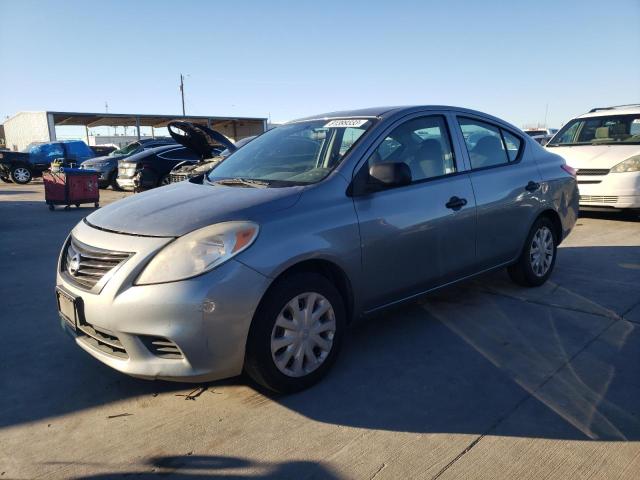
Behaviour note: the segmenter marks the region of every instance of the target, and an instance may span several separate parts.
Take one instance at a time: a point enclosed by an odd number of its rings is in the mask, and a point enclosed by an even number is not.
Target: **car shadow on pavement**
[[[295,479],[314,478],[326,480],[339,479],[329,468],[318,463],[309,461],[292,461],[275,463],[255,461],[243,458],[219,456],[183,455],[185,456],[169,456],[155,457],[146,461],[146,467],[133,471],[111,472],[74,478],[91,479],[106,479],[133,476],[141,479],[163,477],[175,479],[207,478],[214,479],[240,479],[244,478],[259,479]]]
[[[618,221],[640,222],[640,211],[627,210],[609,211],[587,210],[580,210],[579,214],[579,218],[589,218]]]
[[[640,247],[569,247],[560,249],[558,265],[549,283],[537,289],[524,289],[511,284],[502,271],[436,293],[419,302],[386,313],[351,327],[342,356],[325,380],[309,390],[291,396],[269,396],[274,401],[315,421],[363,428],[422,433],[464,433],[588,440],[640,440],[640,375],[640,329],[631,319],[640,295],[638,287]],[[113,371],[82,351],[60,329],[53,292],[58,251],[69,231],[87,212],[48,213],[43,205],[24,204],[20,209],[3,208],[12,202],[0,202],[0,209],[12,228],[2,232],[0,247],[6,273],[0,276],[4,302],[0,314],[0,336],[6,340],[0,354],[0,428],[59,416],[132,398],[196,388],[192,385],[137,380]],[[219,457],[203,457],[215,465]],[[586,271],[597,271],[597,275],[584,277]],[[272,468],[295,468],[288,464]]]

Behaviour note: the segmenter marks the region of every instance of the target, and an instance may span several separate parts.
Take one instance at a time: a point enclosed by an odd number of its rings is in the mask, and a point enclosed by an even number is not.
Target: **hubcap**
[[[548,227],[544,226],[537,230],[533,237],[530,249],[530,259],[532,270],[536,276],[541,277],[547,273],[552,263],[554,251],[553,237],[552,233]]]
[[[299,377],[309,374],[322,365],[328,356],[332,347],[336,329],[335,313],[329,301],[319,293],[308,292],[296,296],[285,305],[277,317],[271,336],[271,348],[272,358],[279,371],[290,377]]]
[[[25,168],[20,167],[14,170],[14,176],[17,180],[21,182],[25,182],[29,180],[30,176],[30,175],[29,171]]]

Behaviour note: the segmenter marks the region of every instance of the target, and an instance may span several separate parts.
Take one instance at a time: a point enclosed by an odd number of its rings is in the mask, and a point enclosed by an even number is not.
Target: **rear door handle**
[[[527,191],[532,192],[533,192],[539,189],[540,188],[540,184],[536,182],[532,181],[529,181],[525,188]]]
[[[467,200],[463,198],[460,198],[456,196],[452,196],[449,200],[445,205],[446,207],[455,211],[459,210],[464,206],[467,204]]]

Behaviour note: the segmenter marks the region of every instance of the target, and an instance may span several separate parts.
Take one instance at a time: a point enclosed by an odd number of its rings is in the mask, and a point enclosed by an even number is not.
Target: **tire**
[[[516,263],[508,267],[508,272],[512,280],[517,284],[528,287],[535,287],[540,286],[545,283],[552,273],[555,264],[557,253],[558,234],[551,220],[546,217],[539,217],[532,227],[528,235],[521,254]],[[538,250],[542,246],[542,253]]]
[[[27,167],[21,166],[16,166],[11,169],[10,177],[13,182],[17,184],[28,184],[32,179],[32,174],[31,170]]]
[[[109,184],[114,191],[123,191],[117,183],[117,170],[110,175],[109,180]]]
[[[276,393],[291,393],[308,388],[325,376],[335,361],[339,352],[345,327],[346,312],[340,293],[326,277],[316,273],[297,273],[279,280],[270,288],[257,309],[248,335],[244,370],[258,384]],[[314,324],[304,326],[305,312],[310,301],[314,303],[310,310],[326,309]],[[299,322],[293,314],[293,305],[297,305]],[[318,334],[313,334],[314,326],[317,330]]]
[[[5,177],[0,177],[0,180],[5,183],[12,183],[12,182],[9,178]]]
[[[171,183],[170,176],[169,174],[162,176],[158,182],[158,185],[156,186],[160,187],[168,185]]]

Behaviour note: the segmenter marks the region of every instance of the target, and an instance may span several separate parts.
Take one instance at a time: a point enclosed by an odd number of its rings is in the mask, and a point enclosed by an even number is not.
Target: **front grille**
[[[170,182],[173,183],[181,182],[190,178],[190,175],[183,173],[171,173],[170,176]]]
[[[161,358],[170,359],[183,359],[183,354],[175,343],[163,337],[147,336],[141,336],[139,337],[148,350],[153,354]]]
[[[618,202],[618,196],[604,196],[584,195],[580,195],[580,202],[606,203],[613,203],[613,204]]]
[[[577,169],[577,175],[579,176],[583,175],[588,176],[601,176],[606,175],[608,174],[610,170],[608,169]]]
[[[107,250],[89,246],[78,241],[72,237],[67,245],[62,268],[72,282],[85,289],[91,290],[98,285],[101,280],[130,257],[133,253]]]
[[[81,339],[93,347],[105,353],[122,358],[128,358],[128,354],[118,338],[110,331],[93,326],[87,323],[78,323],[78,333]]]

